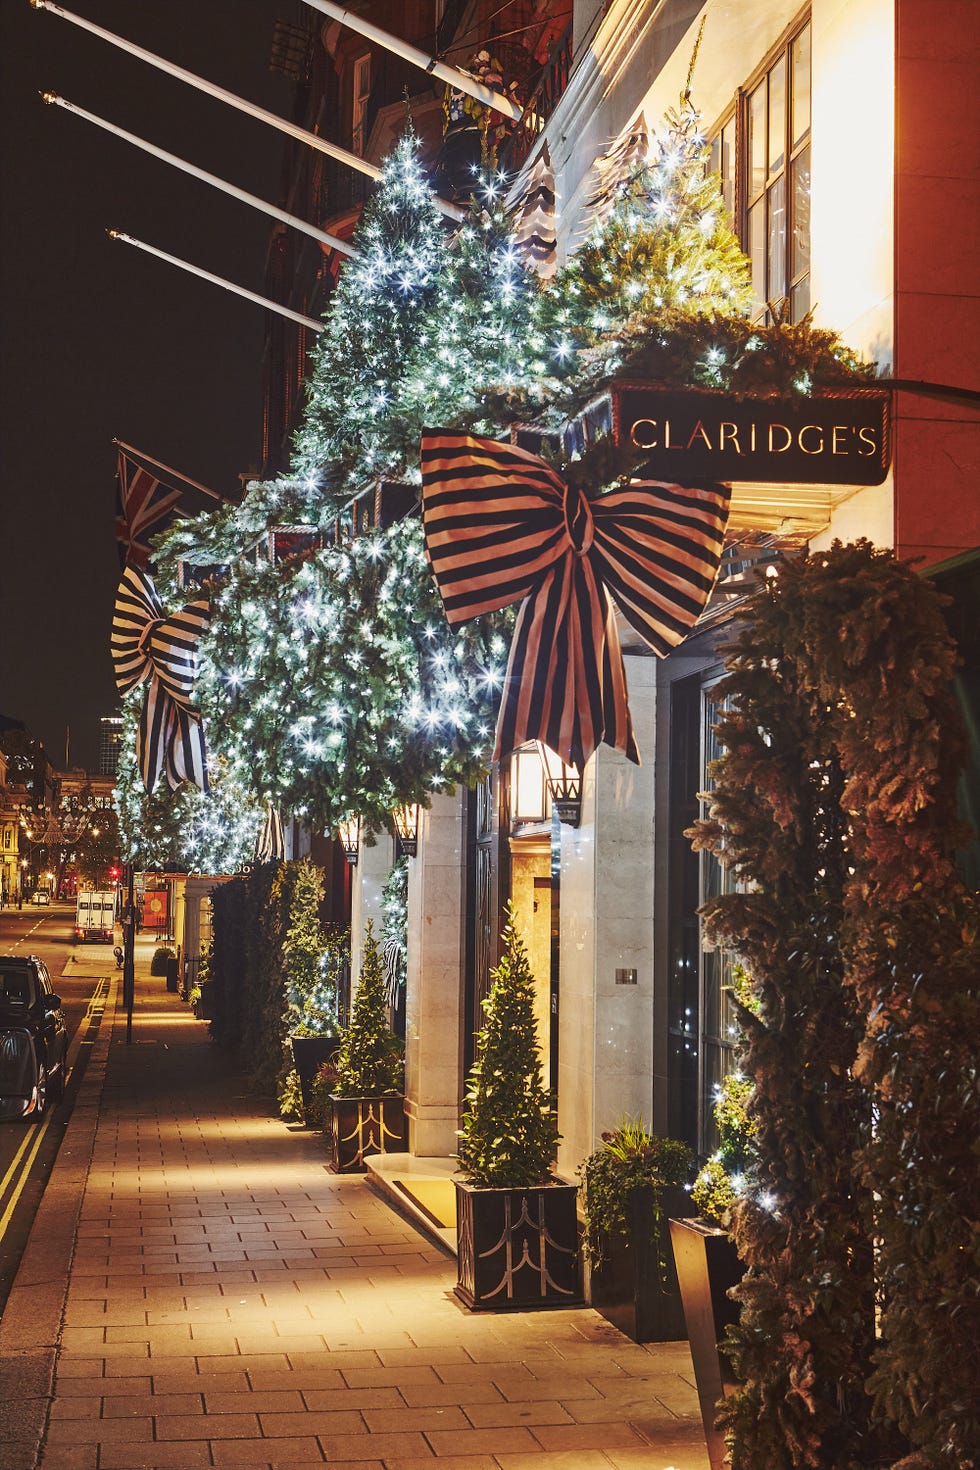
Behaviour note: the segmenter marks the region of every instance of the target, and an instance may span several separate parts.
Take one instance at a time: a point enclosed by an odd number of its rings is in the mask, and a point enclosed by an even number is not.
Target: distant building
[[[98,774],[103,777],[115,778],[117,774],[122,726],[122,718],[118,715],[108,715],[100,718],[100,735],[98,765]]]

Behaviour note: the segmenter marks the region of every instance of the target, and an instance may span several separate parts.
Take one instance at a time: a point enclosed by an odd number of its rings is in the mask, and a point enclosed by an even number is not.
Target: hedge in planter
[[[380,952],[370,920],[366,928],[360,974],[352,1005],[350,1024],[344,1033],[335,1059],[336,1085],[331,1095],[333,1163],[337,1172],[363,1172],[367,1155],[405,1151],[407,1144],[404,1113],[402,1049],[389,1028],[386,981]]]
[[[977,1028],[978,916],[956,873],[956,781],[963,757],[952,686],[954,655],[935,590],[889,554],[861,542],[785,562],[747,608],[720,692],[734,702],[718,724],[724,755],[716,765],[709,817],[694,829],[695,841],[731,864],[744,890],[714,899],[705,910],[709,935],[746,956],[759,1014],[742,1014],[759,1156],[755,1180],[734,1208],[734,1234],[750,1272],[738,1291],[743,1311],[734,1338],[742,1386],[726,1410],[735,1470],[804,1465],[826,1470],[900,1461],[907,1469],[968,1464],[980,1436],[975,1389],[975,1289],[979,1232],[967,1142],[980,1132],[970,1053]]]
[[[503,936],[503,952],[484,1006],[484,1024],[477,1041],[477,1056],[469,1079],[457,1158],[462,1179],[457,1179],[458,1295],[472,1309],[507,1309],[571,1305],[581,1300],[576,1202],[577,1186],[556,1180],[552,1173],[560,1137],[543,1082],[534,1010],[533,977],[525,948],[510,912]]]
[[[599,1311],[635,1341],[678,1341],[685,1337],[683,1312],[669,1241],[667,1216],[684,1212],[688,1198],[684,1186],[691,1172],[691,1153],[684,1143],[652,1135],[641,1122],[625,1119],[617,1129],[602,1134],[601,1145],[581,1165],[586,1223],[586,1246],[591,1266],[591,1301]]]

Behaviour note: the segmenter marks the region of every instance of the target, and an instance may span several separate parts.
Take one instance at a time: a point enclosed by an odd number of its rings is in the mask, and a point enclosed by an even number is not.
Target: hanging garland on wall
[[[421,430],[435,424],[500,438],[516,421],[553,428],[612,372],[639,371],[661,380],[785,393],[868,375],[833,335],[811,324],[754,326],[747,321],[747,270],[724,216],[717,180],[705,175],[706,145],[695,111],[686,104],[646,146],[613,147],[600,179],[608,205],[590,240],[544,285],[526,265],[491,183],[453,238],[448,238],[422,179],[418,139],[407,133],[385,164],[381,184],[364,211],[356,258],[347,264],[331,301],[313,365],[293,477],[251,485],[244,501],[175,525],[156,545],[157,578],[167,606],[186,601],[188,577],[211,593],[212,625],[201,641],[201,673],[196,690],[213,750],[230,789],[248,793],[253,842],[267,800],[319,830],[357,813],[377,826],[394,807],[478,778],[490,753],[513,614],[493,614],[454,632],[446,624],[414,517],[343,544],[356,522],[351,500],[372,494],[380,478],[398,476],[408,493],[421,482],[417,448]],[[268,549],[270,530],[310,527],[307,549],[278,562]],[[138,805],[129,794],[130,828],[139,826]],[[149,826],[164,825],[143,803]]]

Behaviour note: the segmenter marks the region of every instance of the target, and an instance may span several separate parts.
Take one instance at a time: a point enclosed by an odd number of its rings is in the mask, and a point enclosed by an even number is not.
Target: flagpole
[[[240,296],[292,320],[318,333],[323,330],[323,323],[270,300],[212,273],[115,229],[108,229],[109,238],[131,245]]]
[[[41,96],[46,104],[58,106],[98,126],[200,180],[308,235],[336,251],[354,257],[357,253],[350,244],[289,213],[150,143],[54,93],[42,91]]]
[[[515,121],[520,121],[524,111],[516,102],[486,85],[464,70],[440,61],[411,44],[372,23],[360,14],[346,9],[330,0],[305,0],[306,4],[379,44],[414,65]]]
[[[114,437],[111,442],[120,449],[129,453],[182,481],[186,484],[219,501],[224,503],[224,497],[209,488],[146,454],[142,451]]]
[[[299,126],[175,64],[56,4],[51,0],[30,0],[32,8],[48,11],[74,24],[172,76],[314,148],[377,180],[381,178],[381,170],[377,166],[318,135],[311,133]],[[443,214],[458,222],[466,218],[466,211],[457,206],[435,196],[433,201]]]

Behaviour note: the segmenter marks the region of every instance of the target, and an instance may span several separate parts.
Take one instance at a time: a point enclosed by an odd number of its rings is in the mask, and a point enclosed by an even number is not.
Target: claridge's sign
[[[646,451],[643,473],[680,483],[704,480],[786,483],[877,485],[884,481],[889,466],[888,393],[879,389],[829,390],[812,397],[737,399],[721,392],[663,389],[654,385],[616,384],[568,426],[581,449],[612,430],[618,444]]]

